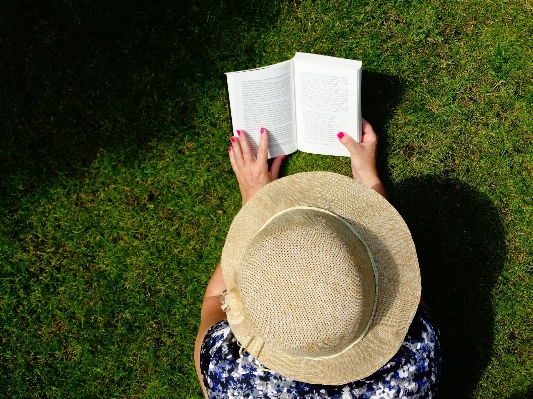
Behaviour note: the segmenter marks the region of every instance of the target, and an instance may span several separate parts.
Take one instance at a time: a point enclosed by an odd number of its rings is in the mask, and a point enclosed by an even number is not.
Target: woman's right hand
[[[362,133],[361,142],[359,143],[345,133],[341,132],[337,134],[340,142],[349,150],[351,159],[351,168],[354,179],[366,186],[373,189],[386,198],[386,193],[378,174],[376,164],[376,159],[378,138],[372,127],[367,121],[363,119],[362,126]]]
[[[253,197],[258,190],[267,184],[277,179],[281,164],[285,156],[278,156],[272,163],[270,171],[268,165],[268,132],[266,128],[261,128],[257,157],[254,157],[250,143],[247,134],[244,130],[237,130],[237,136],[231,136],[232,147],[228,147],[229,155],[232,168],[237,178],[242,196],[242,202],[243,206],[249,199]]]

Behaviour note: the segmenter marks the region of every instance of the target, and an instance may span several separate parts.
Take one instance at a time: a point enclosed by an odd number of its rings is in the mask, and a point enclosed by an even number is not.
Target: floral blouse
[[[221,321],[209,329],[201,345],[200,366],[204,382],[209,398],[225,399],[230,398],[276,398],[280,399],[299,398],[317,399],[322,398],[363,398],[367,399],[382,398],[435,398],[441,367],[441,350],[438,331],[431,320],[429,313],[420,305],[413,321],[400,348],[394,357],[380,369],[366,378],[339,386],[312,384],[296,381],[267,370],[246,352],[239,353],[240,348],[226,320]]]

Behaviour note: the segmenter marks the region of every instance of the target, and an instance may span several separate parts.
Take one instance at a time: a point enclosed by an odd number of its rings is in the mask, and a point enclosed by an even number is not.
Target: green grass
[[[38,1],[0,2],[0,394],[9,398],[154,397],[202,397],[191,360],[203,290],[219,258],[227,230],[240,205],[240,195],[225,152],[231,132],[223,72],[282,62],[300,51],[360,59],[364,64],[363,113],[380,135],[379,165],[392,201],[406,219],[418,247],[425,296],[440,326],[444,351],[441,398],[529,398],[533,391],[533,146],[533,8],[529,2],[509,1],[334,1],[196,1]],[[295,153],[284,162],[283,175],[315,169],[349,174],[347,159]]]

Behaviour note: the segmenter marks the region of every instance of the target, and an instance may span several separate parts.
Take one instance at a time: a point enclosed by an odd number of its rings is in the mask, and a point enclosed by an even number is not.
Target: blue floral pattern
[[[209,398],[223,399],[230,398],[276,398],[280,399],[301,398],[313,399],[324,398],[363,398],[367,399],[382,398],[434,398],[439,381],[441,365],[441,349],[437,330],[434,326],[427,311],[420,305],[402,345],[394,357],[380,369],[367,378],[339,386],[311,384],[296,381],[265,369],[248,353],[239,353],[240,348],[226,320],[217,323],[208,331],[202,343],[200,364],[204,382]]]

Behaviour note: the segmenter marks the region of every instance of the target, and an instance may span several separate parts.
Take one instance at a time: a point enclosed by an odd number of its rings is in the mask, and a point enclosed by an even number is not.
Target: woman
[[[195,344],[195,363],[205,398],[390,398],[395,397],[430,398],[435,396],[440,374],[440,345],[437,332],[420,296],[420,278],[415,249],[407,227],[399,215],[387,201],[386,192],[376,170],[377,136],[368,122],[363,121],[361,144],[342,132],[337,137],[351,153],[351,168],[355,181],[339,175],[323,172],[303,173],[277,180],[283,156],[275,159],[269,171],[267,163],[268,133],[262,128],[257,158],[253,154],[245,133],[239,130],[228,149],[230,160],[241,190],[243,207],[232,223],[221,259],[207,287],[201,313],[201,324]]]

